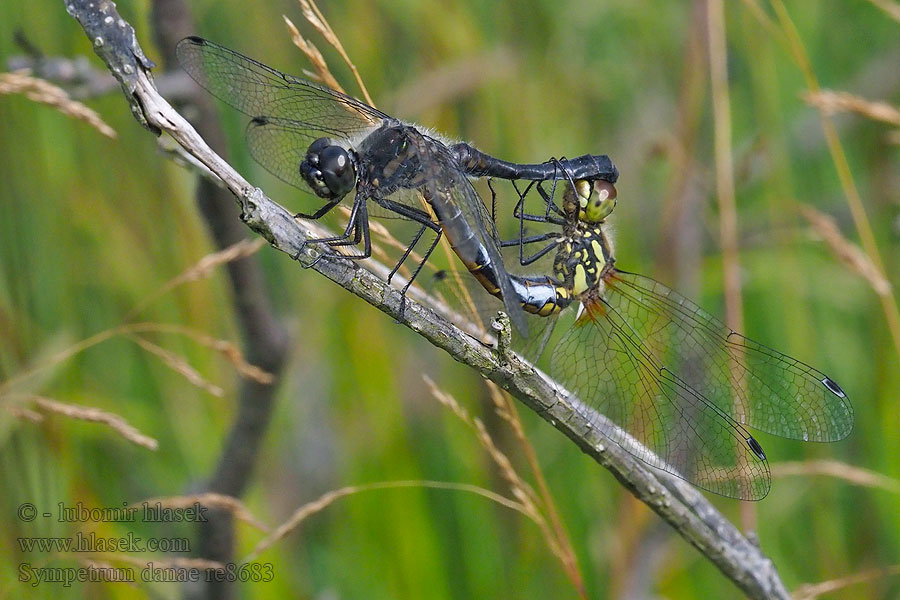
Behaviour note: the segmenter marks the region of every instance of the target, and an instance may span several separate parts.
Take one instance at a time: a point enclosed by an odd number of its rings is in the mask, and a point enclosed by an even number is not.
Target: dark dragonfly
[[[640,459],[716,494],[748,500],[762,499],[770,489],[770,473],[765,451],[747,427],[795,440],[829,442],[846,438],[853,426],[853,410],[845,393],[834,380],[812,367],[736,333],[689,300],[651,278],[616,269],[612,243],[603,228],[616,203],[616,190],[608,181],[569,179],[565,184],[561,208],[553,200],[554,189],[546,193],[540,183],[534,184],[549,207],[533,216],[524,211],[524,199],[532,185],[523,192],[515,213],[520,219],[552,223],[556,231],[503,243],[520,246],[520,260],[524,265],[556,249],[552,276],[510,276],[517,300],[529,314],[552,317],[573,303],[580,305],[573,325],[559,339],[550,354],[550,374],[591,410],[592,423],[602,433]],[[545,248],[526,258],[522,247],[547,240]],[[536,340],[541,352],[549,337],[546,331]]]
[[[369,199],[392,215],[412,220],[421,227],[388,278],[395,274],[427,229],[436,235],[402,291],[404,295],[444,233],[459,257],[485,287],[506,300],[507,310],[520,332],[525,329],[524,316],[514,299],[515,295],[499,249],[499,240],[493,220],[470,182],[469,177],[492,177],[538,181],[559,176],[560,170],[553,164],[516,164],[493,158],[464,143],[452,143],[394,118],[362,102],[323,85],[283,73],[226,48],[197,37],[187,37],[178,44],[177,55],[183,68],[206,90],[251,118],[246,134],[252,157],[270,172],[287,183],[325,199],[325,204],[315,212],[296,216],[316,220],[330,211],[351,191],[356,190],[347,226],[341,235],[309,241],[334,246],[363,246],[360,253],[343,256],[358,259],[371,256],[369,225]],[[585,155],[566,163],[575,176],[615,180],[618,172],[607,156]],[[422,199],[430,205],[435,220],[424,209]]]

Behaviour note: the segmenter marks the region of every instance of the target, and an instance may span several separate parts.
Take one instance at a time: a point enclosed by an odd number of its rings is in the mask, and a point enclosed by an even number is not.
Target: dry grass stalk
[[[474,418],[457,402],[453,396],[440,389],[427,375],[423,375],[423,379],[434,397],[442,404],[447,407],[462,421],[476,431],[478,440],[487,451],[500,470],[501,474],[510,486],[510,490],[517,499],[531,511],[538,515],[537,508],[539,501],[534,491],[517,473],[506,455],[495,444],[480,419]]]
[[[493,382],[486,381],[490,393],[490,397],[495,407],[495,412],[498,416],[509,424],[518,440],[523,447],[531,447],[530,443],[525,435],[522,425],[510,396],[504,393],[502,389]]]
[[[153,343],[138,335],[130,335],[129,337],[142,348],[158,357],[168,366],[173,370],[186,378],[189,382],[215,396],[220,397],[224,396],[224,389],[209,382],[197,371],[188,364],[186,360],[171,352]]]
[[[523,514],[530,517],[539,527],[546,543],[552,554],[557,557],[576,589],[582,597],[586,597],[586,591],[573,549],[556,511],[532,449],[525,436],[520,423],[512,428],[519,431],[527,454],[530,452],[531,467],[537,478],[542,490],[543,502],[531,486],[520,477],[506,455],[497,447],[481,420],[473,417],[449,394],[440,389],[429,377],[423,376],[433,395],[440,403],[446,406],[467,425],[474,428],[479,441],[497,465],[502,475],[509,485],[511,492],[521,505]],[[498,397],[493,399],[496,407],[504,404],[501,417],[511,423],[519,420],[508,400],[502,403],[503,394],[496,388]],[[544,511],[549,514],[549,522],[543,515]]]
[[[885,296],[891,293],[891,284],[861,249],[843,236],[833,218],[808,205],[800,205],[800,211],[804,217],[828,245],[838,259],[856,273],[865,279],[880,296]]]
[[[826,581],[814,584],[806,584],[799,587],[792,595],[794,600],[813,600],[819,596],[839,590],[849,586],[870,581],[889,576],[900,574],[900,565],[891,565],[893,566],[872,569],[864,571],[838,579]]]
[[[900,23],[900,4],[897,3],[891,0],[868,0],[874,5],[886,13],[890,17]]]
[[[583,591],[583,580],[573,547],[557,510],[545,478],[541,469],[534,449],[527,437],[511,396],[494,383],[488,381],[487,383],[496,414],[510,425],[523,451],[524,456],[535,479],[540,496],[542,509],[547,515],[554,532],[554,537],[560,549],[560,557],[577,588]]]
[[[215,338],[201,331],[179,325],[156,323],[135,323],[125,327],[131,332],[149,332],[172,333],[186,336],[199,344],[219,352],[228,362],[232,364],[241,376],[266,385],[273,383],[274,377],[271,373],[247,362],[239,348],[231,341]]]
[[[250,511],[239,499],[222,494],[212,493],[192,494],[194,495],[150,498],[131,505],[133,507],[140,507],[146,504],[153,505],[159,504],[163,507],[170,508],[189,508],[198,503],[206,507],[210,507],[229,511],[234,517],[251,525],[261,531],[267,533],[271,531],[269,527],[254,516]]]
[[[195,281],[211,276],[215,269],[222,265],[253,255],[267,243],[262,237],[252,240],[248,239],[242,240],[222,250],[206,255],[194,264],[178,275],[164,284],[155,292],[138,303],[126,316],[124,320],[129,321],[150,304],[166,293],[184,283]]]
[[[288,17],[283,15],[283,18],[289,30],[293,42],[307,57],[313,65],[318,79],[331,88],[346,94],[346,92],[333,75],[327,65],[323,56],[316,46],[311,41],[304,38],[292,21]]]
[[[123,325],[100,332],[59,352],[46,361],[5,381],[0,382],[0,395],[20,381],[28,378],[39,372],[56,365],[87,349],[116,336],[147,332],[175,333],[188,336],[195,341],[219,351],[234,365],[241,375],[267,385],[273,381],[273,375],[255,366],[247,363],[239,349],[233,343],[211,337],[204,333],[179,325],[143,322]]]
[[[125,439],[137,445],[153,450],[158,450],[158,443],[155,439],[145,435],[132,426],[121,416],[93,407],[79,406],[60,402],[44,397],[32,395],[22,396],[34,406],[48,413],[58,414],[74,419],[105,424],[121,435]]]
[[[488,452],[492,459],[498,467],[502,476],[509,484],[511,493],[525,506],[536,515],[539,514],[538,507],[540,502],[532,487],[519,476],[508,457],[497,447],[481,419],[476,417],[473,422],[479,442]]]
[[[877,488],[894,493],[900,494],[900,481],[873,471],[852,466],[838,461],[823,460],[776,463],[771,467],[773,477],[824,475],[840,479],[859,486]]]
[[[343,47],[338,37],[330,26],[313,0],[299,0],[302,13],[307,20],[338,52],[349,68],[350,68],[363,95],[363,99],[371,106],[375,106],[369,93],[361,78],[355,65],[350,59]]]
[[[166,568],[179,568],[205,570],[222,570],[226,569],[226,565],[217,561],[199,558],[179,557],[173,557],[170,554],[165,557],[154,557],[153,560],[148,561],[146,556],[141,557],[115,553],[98,553],[93,556],[103,556],[109,560],[113,560],[143,568],[152,563],[153,568],[165,569]]]
[[[39,423],[44,420],[44,416],[40,413],[26,407],[13,405],[7,405],[6,408],[11,415],[17,419],[29,421],[33,423]]]
[[[21,93],[31,100],[57,108],[61,113],[89,124],[105,136],[115,139],[117,135],[115,131],[100,118],[99,114],[78,101],[72,100],[64,90],[42,79],[34,77],[23,71],[8,73],[0,73],[0,95],[6,94]]]
[[[510,499],[489,490],[473,485],[448,482],[421,480],[392,481],[344,487],[325,493],[317,499],[300,507],[283,523],[270,534],[256,545],[249,555],[242,559],[243,563],[250,562],[287,535],[296,529],[306,518],[323,510],[341,498],[367,491],[406,488],[420,488],[443,489],[467,492],[482,496],[532,518],[522,505]]]
[[[825,114],[830,116],[842,112],[853,112],[867,117],[874,120],[900,126],[900,110],[890,104],[883,102],[870,101],[848,92],[829,90],[825,89],[817,92],[807,92],[801,97],[809,104],[819,109]]]

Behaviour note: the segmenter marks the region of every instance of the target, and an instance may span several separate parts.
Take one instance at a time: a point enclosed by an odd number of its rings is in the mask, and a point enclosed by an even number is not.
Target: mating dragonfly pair
[[[532,164],[511,163],[491,157],[464,143],[450,143],[321,84],[288,75],[202,38],[186,37],[176,51],[182,66],[202,87],[251,118],[246,134],[252,156],[278,178],[324,199],[324,205],[314,213],[297,215],[318,220],[355,190],[348,223],[341,235],[311,241],[332,246],[361,246],[361,251],[344,256],[355,260],[372,255],[368,215],[385,211],[415,222],[420,227],[390,275],[395,274],[427,230],[435,236],[402,291],[406,291],[443,235],[481,286],[502,300],[517,330],[525,332],[525,313],[551,318],[573,303],[581,306],[573,326],[562,336],[551,352],[551,374],[582,403],[608,419],[596,420],[602,433],[639,458],[707,490],[730,497],[756,500],[768,494],[770,477],[766,454],[746,427],[793,439],[825,442],[846,438],[852,427],[854,412],[845,394],[833,380],[809,366],[737,334],[690,301],[652,279],[617,269],[604,224],[615,205],[617,170],[608,156],[587,155],[574,159]],[[519,239],[501,243],[494,220],[472,185],[474,177],[528,182],[513,212],[520,222]],[[512,275],[504,266],[500,247],[517,245],[523,266],[556,250],[552,275]],[[525,236],[525,221],[543,222],[554,229],[547,234]],[[526,210],[525,196],[536,190],[545,208],[532,214]],[[524,248],[543,241],[547,245],[527,258]],[[564,190],[559,204],[555,197],[557,184]]]

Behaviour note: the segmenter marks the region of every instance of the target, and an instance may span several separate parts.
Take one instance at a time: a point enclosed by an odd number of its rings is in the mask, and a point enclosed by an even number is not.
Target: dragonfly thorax
[[[309,146],[306,157],[299,166],[299,171],[306,182],[318,196],[332,200],[340,199],[353,189],[357,178],[354,162],[349,152],[341,146],[336,144],[329,138],[322,137],[316,140]]]
[[[587,227],[582,224],[567,233],[559,247],[554,264],[555,275],[568,286],[576,297],[600,286],[608,268],[612,268],[613,260],[607,238],[599,225]]]

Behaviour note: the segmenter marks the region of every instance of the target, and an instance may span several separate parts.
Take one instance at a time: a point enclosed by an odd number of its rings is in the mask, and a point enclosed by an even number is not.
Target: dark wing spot
[[[758,441],[753,437],[748,435],[746,441],[749,447],[754,454],[761,460],[766,460],[766,455]]]
[[[832,380],[826,376],[821,382],[826,386],[827,389],[840,398],[845,398],[846,396],[844,392],[837,383]]]

